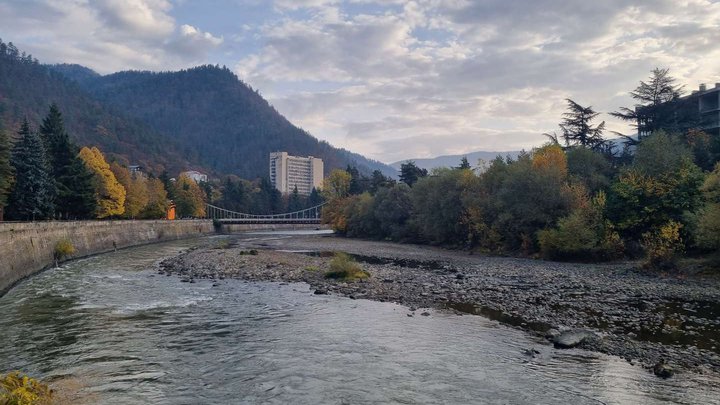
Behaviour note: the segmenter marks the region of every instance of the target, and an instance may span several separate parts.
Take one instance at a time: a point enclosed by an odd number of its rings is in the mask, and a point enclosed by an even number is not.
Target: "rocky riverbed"
[[[486,316],[546,338],[558,347],[577,347],[619,356],[666,377],[676,370],[704,373],[720,373],[720,281],[716,278],[681,278],[646,274],[637,270],[632,263],[601,265],[559,263],[512,258],[487,257],[429,247],[348,239],[331,236],[307,236],[250,238],[241,236],[212,240],[206,245],[161,262],[160,273],[179,276],[185,281],[234,278],[252,281],[304,282],[310,284],[317,294],[335,294],[357,299],[397,302],[408,306],[408,316],[430,315],[426,307]],[[350,282],[325,279],[334,252],[346,252],[352,255],[371,276],[366,279]]]

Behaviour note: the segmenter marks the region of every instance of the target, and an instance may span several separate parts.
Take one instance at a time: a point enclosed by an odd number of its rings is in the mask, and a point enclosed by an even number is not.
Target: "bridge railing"
[[[322,207],[327,203],[323,203],[316,206],[292,212],[277,214],[250,214],[228,210],[211,204],[206,204],[206,218],[211,219],[216,219],[221,220],[226,219],[230,220],[234,219],[241,220],[264,220],[269,221],[278,220],[278,221],[295,219],[300,220],[309,220],[313,219],[317,220],[321,219]]]

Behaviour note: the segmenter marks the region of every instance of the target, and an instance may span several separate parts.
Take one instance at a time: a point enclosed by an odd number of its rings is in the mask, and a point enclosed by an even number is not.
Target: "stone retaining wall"
[[[55,245],[62,239],[70,240],[76,251],[72,258],[76,258],[143,244],[173,240],[212,233],[215,231],[211,220],[196,220],[168,221],[164,220],[132,221],[113,221],[23,222],[14,223],[10,222],[0,223],[0,295],[18,281],[53,264]]]
[[[55,247],[60,240],[66,239],[70,241],[75,249],[75,253],[71,258],[78,258],[128,247],[217,233],[234,233],[261,230],[285,230],[316,229],[320,225],[294,224],[247,224],[223,225],[220,229],[216,229],[211,220],[179,220],[175,221],[159,220],[118,220],[116,221],[86,221],[8,222],[0,222],[0,296],[18,281],[35,273],[53,264]]]

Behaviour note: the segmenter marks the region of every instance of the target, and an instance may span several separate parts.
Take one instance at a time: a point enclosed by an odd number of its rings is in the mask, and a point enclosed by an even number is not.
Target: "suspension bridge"
[[[321,219],[322,207],[327,203],[323,203],[316,206],[297,211],[287,213],[262,215],[237,212],[229,210],[206,203],[206,218],[215,220],[223,224],[321,224]]]

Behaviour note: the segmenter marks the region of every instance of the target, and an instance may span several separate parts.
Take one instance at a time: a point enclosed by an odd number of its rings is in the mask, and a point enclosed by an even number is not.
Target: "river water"
[[[314,295],[305,284],[255,283],[231,280],[184,283],[177,278],[157,275],[155,267],[158,260],[193,245],[192,240],[129,249],[75,261],[25,280],[0,299],[0,372],[15,369],[52,381],[73,379],[92,404],[206,404],[273,403],[279,404],[438,403],[562,404],[659,403],[711,404],[720,402],[720,378],[686,373],[665,381],[620,359],[576,350],[558,350],[524,333],[478,316],[460,316],[441,311],[431,311],[430,316],[408,316],[408,309],[394,304]],[[531,347],[541,352],[533,357],[524,353]]]

